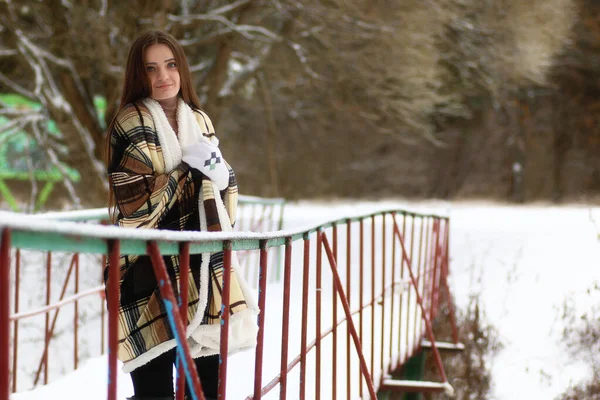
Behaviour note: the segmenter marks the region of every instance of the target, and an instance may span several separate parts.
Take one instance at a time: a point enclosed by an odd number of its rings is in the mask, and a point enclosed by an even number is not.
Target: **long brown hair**
[[[112,155],[111,138],[119,114],[126,106],[148,97],[151,95],[151,86],[144,63],[144,54],[147,48],[156,44],[163,44],[168,46],[174,55],[180,78],[180,90],[179,95],[193,110],[201,110],[200,102],[193,88],[188,62],[182,47],[175,38],[165,32],[153,30],[141,34],[132,44],[128,54],[122,93],[119,105],[108,126],[105,141],[105,163],[109,169]],[[111,184],[109,187],[109,211],[114,212],[116,204]]]

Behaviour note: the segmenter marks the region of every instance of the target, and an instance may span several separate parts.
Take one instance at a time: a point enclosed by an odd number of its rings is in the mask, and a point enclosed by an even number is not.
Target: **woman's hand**
[[[220,191],[226,189],[229,183],[229,171],[225,163],[219,148],[207,142],[202,141],[182,148],[182,160],[187,163],[190,167],[198,170],[208,177],[211,181],[215,183]]]

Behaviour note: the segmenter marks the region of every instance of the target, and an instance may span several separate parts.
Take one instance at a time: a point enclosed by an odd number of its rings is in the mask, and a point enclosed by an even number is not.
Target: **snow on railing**
[[[239,204],[237,220],[234,231],[264,232],[282,230],[284,221],[285,198],[267,198],[245,195],[238,196]],[[108,212],[107,208],[92,209],[71,211],[49,212],[35,215],[42,219],[88,222],[95,221],[108,222]],[[256,251],[242,250],[237,253],[238,260],[244,272],[244,278],[256,281],[258,274],[258,255]],[[281,266],[281,252],[274,248],[271,252],[271,264]],[[269,278],[269,282],[279,281],[281,268],[271,268],[272,274]]]
[[[21,249],[48,251],[48,266],[53,252],[75,252],[67,276],[79,266],[79,255],[90,254],[109,258],[109,265],[115,265],[120,254],[145,254],[151,256],[157,280],[166,273],[161,256],[179,254],[184,268],[189,265],[189,254],[224,251],[223,301],[219,398],[224,400],[228,392],[246,390],[248,398],[258,399],[273,395],[278,386],[278,398],[374,398],[378,389],[409,391],[451,391],[432,332],[431,321],[438,313],[442,290],[448,299],[450,295],[447,283],[449,219],[438,215],[421,214],[400,210],[388,210],[366,215],[346,218],[307,228],[258,233],[242,232],[218,233],[123,229],[111,226],[95,226],[68,221],[62,222],[9,213],[0,213],[2,240],[0,251],[0,364],[0,400],[8,400],[10,360],[10,297],[11,248],[15,251],[17,272]],[[229,290],[232,252],[258,251],[259,330],[254,358],[254,373],[247,384],[236,374],[236,385],[227,385],[228,324]],[[429,340],[442,383],[430,385],[407,381],[390,381],[390,375],[421,349],[424,338]],[[116,399],[116,311],[109,309],[109,399]],[[283,283],[267,285],[269,249],[284,249]],[[176,308],[170,317],[171,327],[180,339],[178,349],[184,365],[191,362],[184,335],[185,322]],[[178,398],[182,399],[184,379],[191,383],[197,398],[204,399],[195,369],[183,368],[178,375]],[[109,273],[109,304],[116,306],[118,297],[118,275]],[[171,304],[178,304],[169,285],[160,285],[162,298]],[[49,342],[50,308],[43,308],[46,315],[45,344]],[[76,296],[64,300],[62,294],[57,307],[80,301]],[[48,352],[46,344],[43,360],[47,371]],[[454,344],[458,342],[455,324],[452,320]],[[15,314],[19,315],[18,298],[15,303]],[[16,351],[12,368],[14,381]],[[182,293],[185,289],[186,280],[182,280]]]
[[[106,263],[106,256],[98,254],[66,254],[49,252],[42,254],[15,247],[13,254],[14,258],[13,281],[11,289],[13,308],[10,317],[12,324],[12,374],[11,391],[16,392],[18,388],[29,388],[48,383],[50,368],[55,378],[57,373],[64,373],[70,363],[66,355],[71,352],[73,369],[77,369],[82,355],[87,356],[104,354],[106,347],[105,329],[106,319],[106,309],[102,272]],[[262,198],[240,194],[239,201],[237,230],[273,231],[282,229],[285,200],[280,198]],[[34,216],[39,221],[67,221],[92,224],[91,229],[96,229],[98,223],[108,224],[108,208],[40,213]],[[239,261],[246,275],[257,275],[257,252],[246,250],[238,252]],[[270,282],[278,281],[281,268],[280,252],[275,248],[271,250],[272,257]],[[44,238],[32,237],[38,249],[44,251],[45,242],[52,239],[51,235]],[[21,313],[19,307],[26,303],[31,310]],[[67,252],[77,251],[78,247],[68,246],[62,249]],[[32,324],[43,325],[43,329],[31,329]],[[61,350],[49,352],[51,346]],[[25,347],[27,352],[20,352],[19,347]],[[62,307],[71,303],[73,308]],[[70,351],[62,350],[67,345]],[[60,290],[58,300],[55,294]],[[33,309],[32,304],[40,304]],[[29,318],[40,315],[38,319]],[[66,340],[72,336],[72,342]]]

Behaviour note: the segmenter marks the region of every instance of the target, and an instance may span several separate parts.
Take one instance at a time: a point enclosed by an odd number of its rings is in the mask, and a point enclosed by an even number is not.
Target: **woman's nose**
[[[159,71],[159,78],[160,80],[164,80],[168,79],[168,72],[165,68],[161,68]]]

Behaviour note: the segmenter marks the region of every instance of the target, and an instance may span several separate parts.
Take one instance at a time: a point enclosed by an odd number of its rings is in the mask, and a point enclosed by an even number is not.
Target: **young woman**
[[[173,37],[163,32],[153,31],[141,35],[133,44],[129,52],[120,105],[108,129],[107,142],[107,167],[110,185],[109,208],[113,222],[121,227],[200,231],[230,231],[235,221],[238,191],[234,172],[222,157],[211,120],[200,108],[199,100],[193,90],[188,64],[182,48]],[[118,358],[124,363],[123,370],[131,374],[136,399],[173,399],[173,364],[175,360],[175,343],[149,257],[123,255],[120,260],[120,302]],[[217,398],[221,299],[220,290],[223,253],[191,255],[189,276],[179,276],[179,256],[165,256],[164,260],[176,295],[181,278],[189,281],[187,338],[207,398]],[[233,352],[256,345],[256,318],[258,310],[254,297],[241,276],[234,273],[232,279],[229,350]]]

